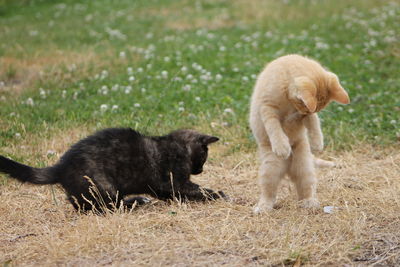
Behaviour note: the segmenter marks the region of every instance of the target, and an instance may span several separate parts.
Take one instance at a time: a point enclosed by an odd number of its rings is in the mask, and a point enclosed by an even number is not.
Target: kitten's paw
[[[207,200],[214,200],[221,199],[221,198],[225,200],[230,200],[230,199],[223,191],[219,191],[215,192],[213,190],[209,189],[204,189],[206,190],[206,194],[205,196]]]
[[[308,198],[310,199],[305,199],[301,200],[299,204],[301,208],[312,209],[319,208],[320,206],[320,205],[319,201],[315,198]]]
[[[144,205],[151,202],[151,200],[149,198],[140,196],[136,196],[138,197],[133,197],[126,200],[124,200],[124,205],[130,207],[132,207],[134,205],[141,206],[139,205]]]
[[[289,142],[286,138],[286,140],[278,143],[275,143],[275,145],[272,145],[272,151],[279,157],[286,159],[290,156],[291,152],[291,147]]]
[[[274,204],[271,202],[261,201],[253,208],[253,212],[256,214],[265,213],[273,210],[273,208]]]

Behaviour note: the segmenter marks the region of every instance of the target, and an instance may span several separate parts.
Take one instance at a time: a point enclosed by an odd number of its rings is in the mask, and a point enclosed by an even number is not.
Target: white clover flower
[[[391,120],[390,123],[394,125],[394,123],[395,125],[397,121],[395,120]]]
[[[28,98],[26,101],[26,104],[30,106],[34,106],[34,102],[32,98]]]
[[[186,109],[184,107],[180,107],[179,106],[178,111],[182,112]]]
[[[219,50],[222,52],[226,51],[226,47],[225,46],[221,46],[220,45]]]
[[[126,52],[122,51],[119,53],[119,57],[122,58],[126,58]]]
[[[352,49],[352,45],[350,44],[346,44],[345,47],[346,49],[351,50]]]
[[[185,102],[182,101],[178,102],[179,107],[180,106],[183,106],[185,104],[183,103]]]
[[[144,93],[146,92],[146,89],[145,88],[141,88],[141,92]]]
[[[195,62],[192,64],[192,68],[199,71],[202,69],[202,66]]]
[[[216,80],[217,81],[223,80],[221,79],[223,78],[221,74],[216,74],[215,78]]]
[[[182,81],[182,78],[178,76],[173,78],[174,81],[179,81],[177,82]]]
[[[191,85],[187,84],[183,86],[185,87],[181,88],[185,91],[190,91],[191,89]]]
[[[132,67],[128,67],[127,70],[128,75],[132,75],[133,73],[133,68]]]
[[[103,112],[104,112],[108,109],[108,105],[106,104],[102,104],[100,107],[100,111]]]
[[[131,82],[135,81],[135,77],[134,76],[130,76],[129,79],[130,83]]]
[[[247,76],[243,76],[242,79],[245,83],[246,82],[250,80],[249,79]]]
[[[354,111],[355,110],[351,108],[347,111],[350,113],[353,113]]]
[[[64,100],[66,97],[66,92],[67,94],[66,90],[63,90],[61,96]]]
[[[134,106],[134,107],[139,108],[141,105],[139,103],[135,103]]]
[[[186,79],[191,80],[189,79],[193,79],[193,75],[192,74],[188,74],[186,77]]]
[[[108,94],[108,90],[109,91],[107,86],[105,85],[101,87],[100,92],[101,94],[106,95]]]
[[[181,69],[182,72],[185,73],[188,71],[188,68],[185,66],[184,65]]]
[[[43,88],[39,88],[41,98],[45,99],[46,97],[46,92]]]
[[[195,101],[200,102],[201,100],[201,98],[199,97],[195,97]]]
[[[124,92],[126,93],[124,94],[129,94],[132,90],[132,86],[126,86]]]
[[[167,62],[171,61],[170,60],[170,57],[164,57],[164,61]]]
[[[101,72],[100,79],[104,79],[107,78],[108,75],[108,71],[106,70],[104,70]]]
[[[196,79],[192,79],[191,83],[192,82],[193,83],[197,83],[199,81]]]
[[[239,72],[239,69],[236,67],[235,67],[231,70],[234,72]]]
[[[78,92],[76,92],[78,91],[74,92],[73,97],[74,100],[76,100],[78,96]]]
[[[143,68],[139,67],[137,70],[137,72],[142,73],[143,72]]]
[[[257,77],[257,75],[256,74],[252,74],[251,77],[252,79],[256,79]]]
[[[113,109],[114,111],[118,109],[120,107],[117,105],[113,105],[112,107],[112,111]]]
[[[164,70],[164,71],[161,72],[161,74],[162,78],[167,79],[168,77],[168,72]]]
[[[15,132],[15,137],[18,138],[22,137],[21,136],[21,134],[17,132],[16,134]]]
[[[107,32],[110,38],[111,39],[115,38],[116,39],[124,40],[126,39],[126,35],[122,33],[122,32],[117,29],[112,29],[108,27],[107,27],[105,31]]]
[[[325,43],[321,42],[317,42],[315,46],[316,46],[316,49],[319,49],[324,50],[329,49],[329,45]]]
[[[233,109],[229,108],[226,108],[226,110],[225,108],[223,112],[227,114],[230,113],[230,114],[234,114],[234,113]]]

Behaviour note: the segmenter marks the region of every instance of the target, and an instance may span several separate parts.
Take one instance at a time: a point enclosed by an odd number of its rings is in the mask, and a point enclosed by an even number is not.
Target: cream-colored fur
[[[298,197],[302,207],[318,207],[319,203],[316,197],[316,182],[315,167],[325,167],[335,165],[331,162],[315,158],[310,151],[320,151],[324,148],[323,137],[317,112],[326,106],[332,100],[347,105],[350,101],[348,95],[341,86],[336,75],[327,71],[316,61],[297,55],[288,55],[279,58],[269,63],[258,77],[251,100],[250,125],[258,145],[261,163],[259,173],[261,192],[260,199],[254,210],[257,213],[271,210],[275,204],[277,191],[280,182],[285,175],[289,176],[296,186]]]

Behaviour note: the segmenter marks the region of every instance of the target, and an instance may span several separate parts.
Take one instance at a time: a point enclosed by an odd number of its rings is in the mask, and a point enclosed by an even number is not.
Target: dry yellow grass
[[[259,215],[252,214],[252,207],[256,203],[259,192],[256,178],[258,165],[255,153],[237,153],[227,156],[216,146],[211,152],[211,158],[203,174],[193,179],[201,184],[224,191],[232,197],[232,202],[219,201],[206,203],[164,203],[157,200],[150,205],[124,213],[120,212],[103,216],[77,214],[65,200],[63,192],[56,188],[53,200],[51,186],[34,186],[11,181],[0,187],[0,263],[10,263],[14,265],[41,265],[45,266],[62,265],[88,266],[99,265],[145,265],[158,266],[165,265],[196,266],[229,264],[229,266],[257,265],[261,264],[274,265],[292,264],[319,265],[368,264],[379,263],[392,266],[400,264],[400,218],[399,214],[400,200],[399,196],[400,188],[400,154],[398,149],[378,149],[368,146],[349,152],[336,153],[330,152],[325,154],[323,158],[334,157],[341,167],[319,171],[319,181],[318,194],[323,206],[335,206],[339,208],[332,215],[321,211],[313,212],[300,209],[296,206],[294,187],[287,183],[283,184],[279,196],[281,208],[267,214]]]

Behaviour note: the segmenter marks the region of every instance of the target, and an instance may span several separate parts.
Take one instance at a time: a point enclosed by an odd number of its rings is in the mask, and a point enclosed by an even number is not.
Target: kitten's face
[[[207,159],[208,153],[208,145],[215,142],[219,140],[219,138],[214,136],[210,136],[201,134],[191,130],[181,130],[176,132],[179,136],[182,141],[184,141],[189,152],[191,160],[191,174],[195,175],[200,174],[203,170],[203,166]]]
[[[336,75],[332,73],[327,72],[325,77],[321,77],[322,83],[317,87],[313,81],[307,77],[299,77],[294,80],[294,86],[291,87],[292,92],[290,92],[290,100],[293,105],[299,113],[304,114],[308,114],[320,111],[328,105],[330,101],[335,101],[339,103],[346,104],[350,103],[349,97],[347,93],[340,84],[338,79]]]
[[[205,163],[207,159],[208,155],[208,145],[215,142],[219,140],[219,138],[212,136],[204,135],[200,135],[192,141],[190,145],[190,151],[191,155],[192,167],[191,174],[196,175],[196,174],[200,174],[203,170],[203,166]]]

